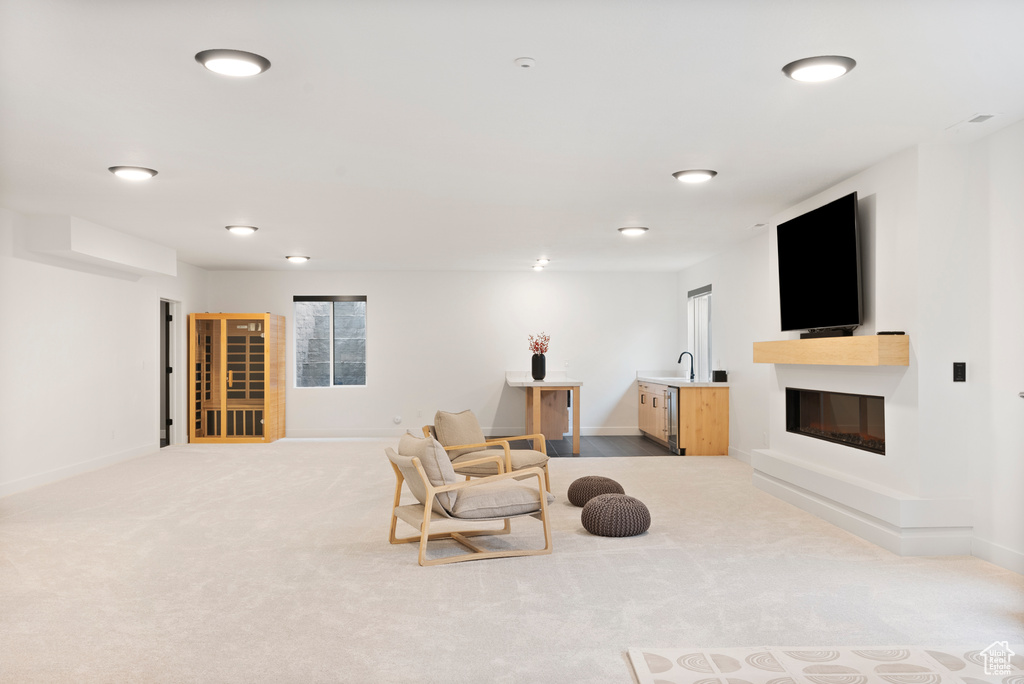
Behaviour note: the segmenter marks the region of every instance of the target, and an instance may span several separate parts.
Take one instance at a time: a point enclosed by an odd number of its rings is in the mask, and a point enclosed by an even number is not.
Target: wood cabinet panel
[[[568,406],[568,398],[569,392],[565,390],[555,390],[541,393],[541,432],[547,440],[561,440],[569,429]]]
[[[729,388],[682,388],[679,392],[679,447],[686,450],[686,455],[727,455],[729,444]]]
[[[638,426],[642,432],[659,442],[667,445],[668,435],[668,387],[664,385],[641,383],[639,387]]]

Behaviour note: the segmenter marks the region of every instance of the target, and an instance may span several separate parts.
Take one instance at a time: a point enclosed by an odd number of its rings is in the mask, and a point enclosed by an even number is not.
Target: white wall
[[[974,145],[970,175],[976,188],[974,212],[964,230],[973,235],[988,232],[984,262],[970,271],[973,292],[981,292],[971,304],[971,348],[962,360],[968,361],[968,384],[975,410],[959,423],[981,439],[964,447],[972,476],[975,510],[974,554],[1024,574],[1024,400],[1017,395],[1024,390],[1024,212],[1024,121],[993,135]]]
[[[786,456],[877,485],[916,495],[927,495],[922,489],[922,470],[919,454],[918,378],[920,369],[919,351],[931,343],[918,324],[918,153],[915,148],[896,155],[772,218],[769,245],[769,279],[765,286],[771,293],[772,334],[767,339],[796,339],[798,332],[781,333],[779,321],[778,269],[775,225],[854,191],[858,192],[864,281],[864,323],[854,334],[872,334],[880,330],[903,330],[910,336],[911,366],[867,368],[838,366],[770,365],[768,394],[770,418],[769,440],[771,449]],[[885,397],[886,429],[886,455],[880,455],[785,432],[785,388],[789,387],[877,395]]]
[[[134,280],[84,265],[64,264],[58,259],[40,256],[25,250],[29,219],[16,213],[0,208],[0,355],[0,496],[158,449],[159,428],[159,311],[161,298],[179,301],[191,309],[203,305],[205,272],[180,263],[177,277],[144,277]],[[185,328],[183,320],[178,328],[179,369],[185,370]],[[178,416],[185,415],[184,396],[178,396]]]
[[[731,453],[740,459],[750,461],[750,450],[770,447],[795,458],[904,491],[917,491],[919,472],[917,457],[917,371],[914,362],[909,369],[784,366],[752,363],[752,346],[755,341],[794,338],[798,335],[780,331],[775,225],[851,192],[859,192],[865,307],[865,321],[857,334],[871,334],[880,329],[906,330],[914,345],[913,320],[916,314],[917,152],[910,149],[772,218],[769,228],[728,251],[683,271],[679,277],[682,336],[685,340],[685,292],[711,282],[713,289],[713,357],[729,372],[731,412],[730,421]],[[881,456],[787,433],[784,424],[784,391],[787,386],[883,395],[887,401],[887,455]]]
[[[269,311],[292,319],[293,295],[367,295],[367,387],[295,388],[293,361],[288,363],[287,434],[292,437],[331,436],[389,436],[430,423],[436,410],[473,410],[488,434],[514,434],[525,427],[525,391],[504,385],[505,370],[530,370],[527,336],[543,331],[552,337],[546,365],[549,371],[568,371],[569,376],[582,381],[581,426],[582,434],[637,434],[636,370],[670,367],[678,354],[676,273],[443,272],[317,272],[298,269],[287,272],[211,272],[210,311]],[[293,349],[292,325],[288,325],[288,350]]]
[[[972,145],[925,145],[900,153],[774,217],[765,239],[749,241],[679,274],[680,293],[711,281],[715,292],[714,325],[717,349],[724,329],[732,331],[727,341],[744,340],[722,363],[734,384],[731,440],[741,459],[753,447],[756,467],[763,463],[765,488],[881,544],[901,536],[890,548],[913,554],[946,547],[969,548],[973,554],[1024,573],[1024,416],[1024,353],[1024,159],[1024,121]],[[871,368],[767,365],[762,387],[741,383],[745,373],[758,371],[745,355],[756,339],[787,339],[797,335],[779,331],[775,225],[855,190],[859,193],[864,275],[865,321],[858,335],[898,329],[910,334],[911,366]],[[887,454],[877,455],[785,432],[784,390],[788,386],[882,395],[886,398]],[[745,294],[745,302],[732,307],[719,304],[729,282]],[[768,408],[759,415],[769,434],[769,449],[758,449],[757,421],[759,401]],[[952,383],[952,362],[967,361],[968,382]]]
[[[687,340],[688,323],[686,301],[688,292],[708,284],[712,285],[712,368],[727,370],[730,391],[730,454],[749,463],[751,449],[767,446],[767,434],[769,429],[768,406],[765,394],[769,367],[752,362],[752,346],[755,341],[771,339],[776,335],[777,323],[771,316],[772,289],[768,286],[768,249],[769,231],[764,229],[754,236],[726,252],[688,268],[679,274],[678,282],[680,305],[678,317],[680,329],[679,340]]]

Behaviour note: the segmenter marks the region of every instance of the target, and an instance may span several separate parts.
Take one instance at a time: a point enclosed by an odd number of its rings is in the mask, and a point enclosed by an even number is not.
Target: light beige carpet
[[[958,681],[967,684],[1024,684],[1024,646],[1009,646],[1003,641],[980,648],[863,647],[859,648],[786,648],[662,649],[630,648],[629,655],[639,684],[951,684]]]
[[[416,545],[388,545],[387,532],[394,477],[383,450],[398,440],[286,440],[269,445],[198,445],[167,448],[147,456],[0,499],[0,683],[271,683],[624,684],[633,680],[627,651],[630,645],[805,644],[987,644],[997,639],[1024,642],[1024,577],[974,558],[899,558],[752,487],[750,466],[733,459],[712,457],[560,458],[551,461],[553,554],[419,568]],[[579,509],[566,502],[566,490],[578,476],[610,476],[647,505],[653,519],[648,533],[628,538],[595,538],[582,528]],[[539,521],[513,520],[513,534],[484,543],[542,545]],[[451,553],[441,545],[431,554]]]

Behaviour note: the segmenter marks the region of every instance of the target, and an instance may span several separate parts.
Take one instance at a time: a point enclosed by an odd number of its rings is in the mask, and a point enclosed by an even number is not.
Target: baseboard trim
[[[139,446],[134,448],[84,461],[4,483],[0,483],[0,497],[8,496],[84,473],[159,451],[159,442]]]
[[[422,426],[401,427],[392,428],[370,429],[361,428],[355,429],[336,428],[332,429],[309,429],[305,430],[289,428],[286,434],[286,438],[307,439],[369,438],[398,438],[407,432],[411,432],[417,436],[422,435]]]
[[[731,446],[729,448],[729,455],[735,459],[750,465],[752,462],[752,454],[744,450]]]
[[[1008,570],[1024,575],[1024,553],[1019,552],[988,540],[973,536],[971,550],[973,555],[981,559]]]
[[[642,434],[638,428],[632,427],[581,427],[581,436],[641,436]]]

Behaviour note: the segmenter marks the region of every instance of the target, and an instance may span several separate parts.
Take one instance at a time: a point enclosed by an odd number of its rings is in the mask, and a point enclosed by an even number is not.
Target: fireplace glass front
[[[787,431],[842,444],[880,454],[885,454],[884,398],[879,396],[862,395],[792,388],[786,388],[786,427]]]

